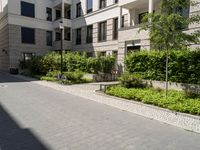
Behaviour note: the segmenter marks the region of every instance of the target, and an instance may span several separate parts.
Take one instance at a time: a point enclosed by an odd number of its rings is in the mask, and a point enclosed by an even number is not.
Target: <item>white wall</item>
[[[0,19],[4,17],[7,13],[7,8],[8,0],[0,0]]]

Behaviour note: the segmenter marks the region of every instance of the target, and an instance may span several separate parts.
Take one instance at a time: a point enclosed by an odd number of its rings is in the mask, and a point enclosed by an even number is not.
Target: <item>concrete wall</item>
[[[41,55],[51,50],[52,48],[53,47],[46,46],[46,30],[44,30],[36,28],[35,31],[35,37],[36,43],[34,44],[23,44],[21,41],[21,26],[15,25],[9,25],[9,41],[10,59],[10,66],[13,67],[18,67],[19,61],[23,59],[22,54],[25,53],[36,53],[36,55]]]

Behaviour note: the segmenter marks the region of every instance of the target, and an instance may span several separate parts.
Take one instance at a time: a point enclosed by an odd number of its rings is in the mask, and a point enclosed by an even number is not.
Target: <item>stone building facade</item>
[[[148,33],[147,31],[138,32],[142,16],[146,13],[150,13],[158,10],[160,0],[13,0],[0,0],[0,70],[6,71],[13,67],[19,67],[19,61],[29,59],[35,55],[42,55],[50,51],[56,50],[60,50],[61,33],[62,34],[63,46],[65,50],[82,51],[87,51],[89,56],[94,56],[97,51],[102,55],[117,55],[118,63],[123,66],[123,61],[125,56],[128,51],[134,51],[142,49],[150,49],[150,43]],[[200,24],[192,24],[186,32],[192,32],[200,29]],[[198,13],[200,12],[200,6],[195,7],[191,6],[190,9],[189,14]],[[59,28],[60,22],[63,22],[64,29],[62,33]],[[200,45],[191,45],[192,49],[200,46]],[[200,0],[196,0],[199,4]]]

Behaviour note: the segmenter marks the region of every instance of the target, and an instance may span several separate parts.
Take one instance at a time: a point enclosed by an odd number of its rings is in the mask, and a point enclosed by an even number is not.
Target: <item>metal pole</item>
[[[168,48],[167,46],[166,53],[166,84],[165,95],[167,99],[168,93],[168,65],[169,61],[168,54]]]
[[[63,71],[63,34],[62,36],[63,29],[61,29],[61,67],[60,65],[61,69],[61,77],[62,79]]]

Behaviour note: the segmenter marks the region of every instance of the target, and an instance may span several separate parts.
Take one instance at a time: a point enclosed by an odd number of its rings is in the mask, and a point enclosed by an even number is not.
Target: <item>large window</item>
[[[190,10],[188,5],[188,8],[184,8],[180,7],[176,8],[176,13],[180,14],[182,17],[189,18],[189,16]],[[181,22],[177,23],[177,29],[184,30],[182,29],[187,29],[188,28],[188,24],[180,23]]]
[[[89,25],[91,26],[87,26],[87,34],[86,43],[92,43],[93,41],[93,25]]]
[[[76,8],[76,17],[80,17],[81,15],[81,3],[77,3]]]
[[[99,5],[100,10],[101,9],[105,7],[106,7],[106,0],[100,0]]]
[[[118,39],[118,18],[115,18],[113,21],[113,38],[114,40]]]
[[[87,13],[89,13],[93,11],[93,0],[87,0]]]
[[[61,17],[61,10],[56,10],[56,20],[60,19]]]
[[[99,22],[99,26],[98,30],[99,28],[98,33],[98,40],[101,41],[106,41],[107,37],[107,26],[106,28],[107,24],[106,22],[101,22],[100,24]]]
[[[21,39],[22,43],[31,44],[35,44],[35,29],[23,27],[21,27]]]
[[[46,10],[46,14],[47,16],[46,20],[47,18],[47,21],[52,21],[52,8],[48,8],[47,6]]]
[[[22,1],[21,2],[21,15],[23,16],[30,17],[34,18],[35,16],[35,8],[34,4]]]
[[[52,40],[53,42],[52,35],[52,31],[46,31],[46,42],[47,46],[52,46]]]
[[[64,31],[65,35],[64,33],[64,39],[68,41],[72,40],[71,39],[71,28],[65,28]]]
[[[77,29],[76,30],[76,44],[79,45],[81,44],[81,28]]]
[[[60,32],[56,32],[55,36],[55,40],[58,41],[62,40],[61,39],[61,33]]]

